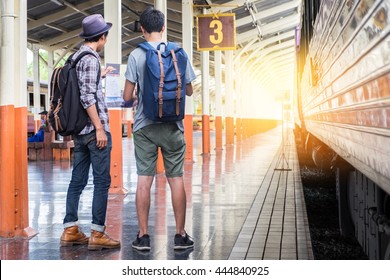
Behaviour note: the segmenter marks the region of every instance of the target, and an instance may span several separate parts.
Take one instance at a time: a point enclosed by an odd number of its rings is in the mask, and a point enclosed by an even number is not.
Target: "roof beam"
[[[280,51],[280,50],[289,49],[290,51],[294,51],[295,42],[294,40],[290,40],[267,48],[265,48],[255,53],[258,54],[254,56],[250,55],[243,61],[243,65],[249,65],[253,63],[256,64],[262,59],[269,54]]]
[[[298,7],[299,2],[298,0],[294,0],[266,10],[262,11],[259,12],[255,14],[255,19],[257,20],[261,20],[268,17],[281,13],[281,12],[291,10]],[[248,16],[240,19],[236,20],[236,26],[240,26],[252,23],[252,18]]]
[[[63,34],[52,39],[45,41],[41,41],[41,44],[51,47],[51,46],[59,44],[63,42],[65,42],[71,38],[78,37],[80,33],[80,29],[76,29],[76,30],[66,33]],[[82,40],[82,38],[79,38],[79,40]],[[67,43],[66,45],[68,45]]]
[[[41,18],[37,20],[31,20],[31,22],[28,22],[28,26],[27,27],[28,31],[33,30],[33,29],[46,24],[57,21],[57,20],[74,14],[78,12],[73,8],[67,7],[66,9],[52,14],[48,16]],[[90,0],[90,1],[74,6],[77,10],[84,11],[98,5],[102,4],[104,2],[101,0]]]
[[[221,5],[220,7],[215,8],[214,12],[215,11],[219,11],[217,12],[222,13],[229,11],[231,11],[237,7],[232,6],[228,6],[228,5],[233,4],[239,7],[240,6],[244,6],[246,2],[246,0],[236,0],[234,1],[230,1],[227,3],[225,3],[226,6]]]
[[[274,36],[267,38],[267,39],[254,44],[247,49],[248,52],[253,51],[259,50],[259,51],[265,48],[269,45],[274,43],[280,41],[290,38],[292,38],[292,40],[295,40],[295,30],[290,30],[292,31],[285,32],[281,34],[278,34]]]
[[[292,37],[293,40],[295,35],[295,30],[292,30],[287,32],[280,34],[274,36],[261,41],[257,38],[251,41],[250,43],[246,44],[244,48],[238,50],[235,55],[234,62],[235,63],[239,61],[245,52],[249,53],[251,58],[261,51],[269,45],[279,41]]]
[[[90,15],[89,14],[85,12],[82,10],[81,10],[74,5],[65,0],[63,0],[62,3],[66,6],[72,9],[77,12],[82,14],[86,16]]]
[[[181,3],[177,3],[173,1],[167,1],[167,9],[170,10],[177,12],[182,12],[182,5]],[[138,2],[146,3],[147,4],[151,6],[154,6],[154,0],[138,0]]]
[[[262,27],[263,36],[267,34],[277,33],[278,31],[289,28],[294,27],[296,27],[299,23],[299,17],[297,13],[295,13],[291,15],[276,21],[270,23],[263,26]],[[258,35],[258,33],[257,29],[253,29],[246,32],[237,35],[237,42],[239,43],[243,43],[248,41],[252,39],[256,36]]]

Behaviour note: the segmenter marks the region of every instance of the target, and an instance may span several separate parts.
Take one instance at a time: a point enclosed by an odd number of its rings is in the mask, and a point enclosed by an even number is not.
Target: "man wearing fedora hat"
[[[87,111],[89,118],[88,123],[80,133],[74,136],[75,143],[72,176],[67,193],[66,204],[66,214],[64,218],[64,229],[61,239],[61,246],[71,246],[81,244],[88,244],[88,250],[96,250],[120,247],[120,242],[109,237],[105,232],[105,225],[109,186],[111,182],[110,171],[110,156],[112,144],[109,123],[108,110],[104,100],[101,79],[97,76],[101,73],[103,78],[109,69],[100,72],[100,57],[98,53],[102,50],[107,40],[108,31],[112,27],[112,23],[107,23],[99,13],[85,17],[82,23],[82,31],[79,36],[85,40],[79,51],[74,54],[73,59],[86,51],[91,53],[82,57],[76,65],[76,69],[80,91],[80,102]],[[82,232],[78,225],[78,207],[81,194],[88,182],[90,165],[92,164],[94,189],[92,204],[92,215],[91,234],[89,238]]]

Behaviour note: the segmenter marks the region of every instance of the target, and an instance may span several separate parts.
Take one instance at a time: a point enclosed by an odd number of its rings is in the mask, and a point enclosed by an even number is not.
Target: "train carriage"
[[[323,0],[318,13],[312,9],[302,28],[302,40],[298,55],[298,87],[295,99],[295,133],[299,139],[303,139],[306,147],[313,156],[314,162],[320,166],[333,166],[336,170],[336,178],[339,202],[340,226],[342,233],[355,235],[370,259],[390,259],[390,40],[390,1],[358,0],[339,1],[335,0]],[[310,1],[305,1],[305,5],[311,5]]]

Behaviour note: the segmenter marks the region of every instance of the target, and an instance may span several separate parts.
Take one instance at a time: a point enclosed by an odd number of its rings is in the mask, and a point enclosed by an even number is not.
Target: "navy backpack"
[[[91,55],[95,56],[92,52],[84,51],[78,55],[74,60],[73,57],[74,54],[69,57],[63,67],[59,67],[55,69],[52,75],[50,85],[51,83],[50,110],[48,114],[48,120],[52,128],[58,133],[63,136],[76,135],[80,133],[87,124],[89,120],[89,117],[86,111],[83,107],[80,101],[80,92],[76,70],[76,66],[80,59],[86,55]],[[97,79],[96,89],[98,88],[100,77],[100,67],[99,69]],[[96,108],[98,110],[97,94],[95,91],[96,104],[95,102]]]
[[[186,71],[188,57],[184,50],[171,42],[165,46],[165,51],[160,51],[161,45],[166,45],[163,43],[159,44],[156,50],[150,43],[145,42],[137,45],[146,51],[146,63],[144,75],[144,87],[142,91],[143,112],[149,120],[161,122],[175,122],[183,119],[185,114],[185,107],[186,85],[185,75]]]

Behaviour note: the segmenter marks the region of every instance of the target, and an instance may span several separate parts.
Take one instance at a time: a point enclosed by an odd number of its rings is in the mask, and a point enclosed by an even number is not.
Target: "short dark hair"
[[[87,38],[86,37],[85,42],[98,42],[99,40],[102,36],[106,36],[107,38],[108,32],[107,30],[105,33],[101,34],[91,38]]]
[[[140,23],[147,33],[157,32],[161,32],[163,27],[165,24],[165,18],[164,14],[160,11],[155,9],[152,7],[148,7],[148,8],[144,10],[140,16]]]

